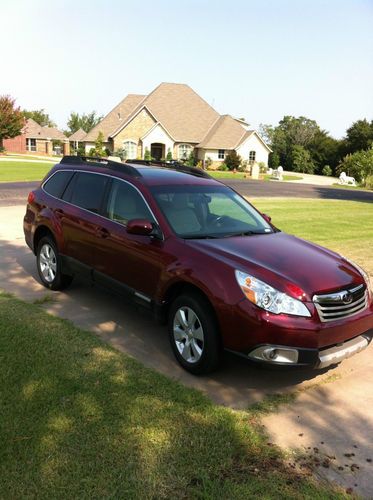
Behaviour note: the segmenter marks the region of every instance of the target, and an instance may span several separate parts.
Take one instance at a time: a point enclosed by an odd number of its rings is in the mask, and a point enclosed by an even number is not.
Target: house
[[[82,143],[82,141],[87,134],[82,128],[79,128],[76,132],[69,136],[70,148],[72,150],[77,151],[79,147]]]
[[[6,150],[15,153],[33,153],[50,155],[60,153],[69,154],[70,150],[69,145],[69,141],[63,132],[53,127],[43,127],[33,120],[30,118],[25,120],[25,124],[21,131],[21,134],[11,139],[4,139],[3,143]]]
[[[186,159],[193,152],[196,158],[217,168],[223,161],[228,152],[234,149],[245,160],[253,164],[261,162],[268,165],[268,156],[271,151],[255,130],[249,130],[249,126],[244,120],[234,118],[229,115],[221,115],[215,110],[186,84],[162,83],[148,95],[129,94],[113,109],[82,139],[87,155],[101,131],[105,146],[112,154],[119,150],[124,150],[127,159],[143,158],[147,150],[153,159],[167,158],[171,154],[173,159]]]

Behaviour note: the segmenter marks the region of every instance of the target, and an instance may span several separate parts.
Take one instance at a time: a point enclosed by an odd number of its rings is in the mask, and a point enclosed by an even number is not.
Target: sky
[[[284,115],[303,116],[316,120],[321,127],[337,138],[343,137],[347,128],[355,121],[362,118],[373,119],[373,0],[143,0],[139,1],[115,0],[0,0],[0,95],[8,94],[15,98],[18,105],[29,110],[44,108],[60,128],[65,128],[70,111],[82,113],[94,110],[104,115],[129,93],[148,94],[161,82],[187,83],[220,113],[244,118],[256,129],[260,123],[276,125]]]

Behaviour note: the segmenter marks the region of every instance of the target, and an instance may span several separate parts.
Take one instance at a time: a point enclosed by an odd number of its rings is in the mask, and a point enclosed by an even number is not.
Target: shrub
[[[186,165],[190,166],[194,166],[196,162],[195,155],[194,157],[194,152],[192,151],[189,156],[185,163]]]
[[[225,159],[225,163],[229,170],[239,169],[242,160],[235,150],[231,150],[226,156]]]
[[[220,166],[219,164],[218,170],[221,171],[228,171],[229,169],[227,165],[223,162],[223,164],[222,162]]]
[[[373,174],[373,148],[365,151],[358,151],[352,154],[350,154],[344,157],[342,162],[337,169],[338,173],[345,172],[350,176],[352,176],[359,182],[365,183],[367,178]]]
[[[127,151],[123,148],[119,148],[113,152],[114,156],[116,156],[120,157],[122,161],[126,160],[127,156]]]
[[[172,153],[170,148],[168,148],[166,159],[168,161],[172,161],[173,158]]]
[[[294,172],[308,173],[312,174],[315,170],[315,166],[313,162],[309,151],[304,148],[304,147],[299,145],[295,145],[292,150],[291,155],[292,164]]]
[[[265,163],[263,162],[259,162],[259,169],[260,173],[264,174],[265,172],[266,174],[267,168],[267,167]]]
[[[368,175],[365,180],[365,187],[369,189],[373,190],[373,175]]]
[[[332,170],[330,166],[329,165],[325,165],[322,170],[322,174],[325,176],[331,176],[332,174]]]
[[[151,156],[151,154],[148,148],[146,146],[144,156],[144,160],[149,161],[152,159]]]
[[[205,168],[208,169],[210,168],[213,162],[214,161],[210,158],[212,157],[207,157],[205,160]]]

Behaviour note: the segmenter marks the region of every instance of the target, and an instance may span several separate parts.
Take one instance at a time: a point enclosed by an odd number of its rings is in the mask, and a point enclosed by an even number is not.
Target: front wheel
[[[212,308],[205,298],[196,294],[182,295],[175,300],[170,308],[169,315],[168,325],[170,341],[175,356],[181,365],[188,371],[194,374],[203,374],[211,372],[217,368],[221,359],[221,349],[217,323]]]
[[[51,237],[47,236],[41,239],[38,245],[37,252],[37,267],[40,278],[44,286],[52,290],[61,290],[69,285],[74,277],[67,275],[61,273],[61,260],[54,240]]]

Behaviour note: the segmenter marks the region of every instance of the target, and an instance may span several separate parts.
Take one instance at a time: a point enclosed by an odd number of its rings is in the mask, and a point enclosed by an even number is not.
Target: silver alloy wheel
[[[57,268],[57,261],[55,253],[51,245],[46,242],[42,247],[39,254],[39,265],[41,273],[46,282],[51,283],[53,282],[56,276]]]
[[[196,313],[189,307],[183,306],[176,311],[173,324],[173,333],[176,347],[183,358],[190,363],[195,363],[199,361],[202,355],[204,346],[204,335],[202,325]]]

